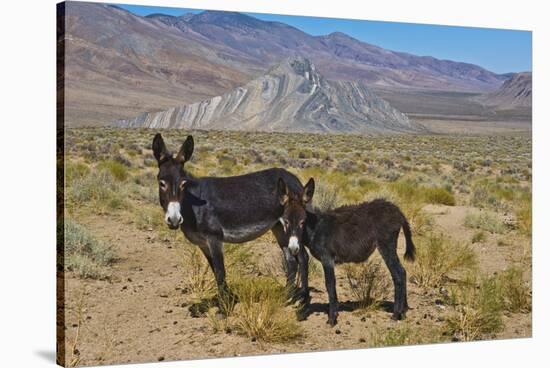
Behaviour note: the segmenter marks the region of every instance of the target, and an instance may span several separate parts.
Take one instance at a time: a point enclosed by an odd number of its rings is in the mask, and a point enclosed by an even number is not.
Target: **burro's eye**
[[[183,191],[186,183],[186,180],[182,180],[179,186],[179,189]]]
[[[299,226],[301,229],[304,225],[304,220],[300,220],[299,225]]]
[[[286,219],[282,220],[284,221],[284,225],[286,229],[287,228],[289,227],[289,221]]]
[[[159,184],[160,188],[162,191],[166,191],[167,189],[167,185],[166,181],[162,180],[159,180]]]

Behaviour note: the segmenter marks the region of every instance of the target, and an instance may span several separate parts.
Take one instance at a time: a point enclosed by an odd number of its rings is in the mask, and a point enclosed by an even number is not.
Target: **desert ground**
[[[310,265],[312,305],[307,321],[296,321],[298,307],[285,299],[283,262],[280,249],[270,233],[243,245],[227,245],[225,251],[229,285],[241,299],[239,304],[216,306],[213,276],[198,249],[184,239],[182,232],[167,229],[158,200],[157,165],[150,148],[155,131],[143,129],[83,128],[65,129],[65,205],[64,225],[58,230],[64,237],[64,254],[59,253],[60,275],[64,288],[65,309],[58,310],[65,319],[64,334],[65,363],[70,366],[175,360],[417,344],[531,337],[531,132],[522,124],[503,123],[497,135],[481,128],[470,130],[468,120],[459,125],[432,118],[426,122],[437,135],[362,136],[167,130],[162,132],[169,147],[175,150],[189,133],[195,137],[195,153],[185,169],[197,176],[229,176],[270,167],[285,167],[304,181],[313,176],[318,184],[313,202],[321,209],[383,197],[399,205],[411,223],[418,254],[415,263],[402,262],[407,270],[409,310],[405,321],[392,321],[393,287],[389,273],[376,252],[366,265],[337,266],[337,290],[341,304],[338,325],[332,328],[326,324],[327,299],[321,265],[313,259]],[[398,254],[404,254],[404,240],[400,237]]]

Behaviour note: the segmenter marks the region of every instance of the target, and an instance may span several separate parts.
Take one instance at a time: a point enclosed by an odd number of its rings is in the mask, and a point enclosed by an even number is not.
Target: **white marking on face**
[[[286,232],[286,228],[284,219],[281,217],[280,216],[279,221],[282,225],[285,232]]]
[[[298,238],[295,236],[291,236],[289,240],[289,244],[288,245],[290,252],[294,255],[296,255],[298,253],[299,249],[299,245]]]
[[[179,202],[175,201],[173,202],[169,202],[165,216],[165,221],[168,225],[177,226],[181,225],[183,222],[183,218],[180,212],[181,208]]]

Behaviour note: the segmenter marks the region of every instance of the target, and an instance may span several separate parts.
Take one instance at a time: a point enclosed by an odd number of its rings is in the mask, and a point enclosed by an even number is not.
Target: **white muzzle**
[[[298,238],[295,236],[291,236],[289,240],[289,242],[288,246],[290,251],[292,255],[297,255],[299,251],[299,245]]]
[[[178,202],[170,202],[168,205],[167,210],[165,216],[165,221],[167,225],[174,228],[177,227],[183,223],[183,218],[180,212],[181,210],[180,203]]]

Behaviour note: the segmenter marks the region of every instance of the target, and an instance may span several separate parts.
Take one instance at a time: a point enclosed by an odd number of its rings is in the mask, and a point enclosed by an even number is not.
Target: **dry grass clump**
[[[522,269],[516,266],[511,266],[501,273],[499,275],[499,281],[501,285],[504,301],[504,306],[506,310],[516,313],[521,312],[527,312],[531,311],[531,289],[528,283],[524,281]]]
[[[469,341],[481,339],[488,334],[492,334],[498,332],[502,329],[503,325],[502,317],[504,305],[503,296],[503,289],[498,277],[482,277],[478,283],[475,276],[470,276],[466,282],[452,289],[451,299],[457,304],[456,310],[447,320],[447,327],[449,332],[462,341]]]
[[[212,296],[216,291],[216,287],[213,274],[206,259],[198,247],[185,242],[179,249],[181,260],[182,278],[183,290],[194,297],[196,301],[201,301]]]
[[[342,203],[337,191],[336,186],[322,182],[316,183],[315,194],[313,198],[313,206],[321,211],[327,211],[335,208],[341,205]]]
[[[114,261],[114,253],[110,245],[97,239],[85,228],[71,219],[65,218],[64,227],[64,260],[65,268],[76,273],[79,277],[86,278],[99,279],[107,277],[109,273],[106,267]]]
[[[517,205],[516,216],[518,222],[519,230],[524,234],[530,237],[532,232],[532,202],[530,198],[529,199],[522,201]]]
[[[352,295],[359,303],[362,309],[377,307],[377,303],[385,296],[391,285],[386,273],[383,268],[384,267],[380,261],[375,259],[371,259],[367,262],[356,264],[345,264],[343,267]]]
[[[211,309],[207,315],[211,325],[215,332],[222,331],[229,332],[234,331],[240,334],[261,342],[289,342],[303,335],[303,331],[296,320],[295,314],[287,304],[287,289],[279,284],[277,280],[271,277],[261,277],[249,278],[237,276],[231,279],[230,285],[232,292],[238,297],[238,303],[232,298],[221,298],[217,309],[222,312],[223,316]]]
[[[302,335],[301,329],[296,321],[294,313],[286,307],[287,297],[287,290],[274,279],[267,277],[250,278],[242,279],[238,282],[232,285],[235,293],[238,297],[239,303],[235,311],[235,325],[238,331],[248,336],[262,341],[271,342],[287,342]]]
[[[457,243],[445,238],[440,234],[431,234],[425,237],[419,237],[416,241],[416,261],[410,267],[411,281],[422,287],[436,287],[441,285],[450,274],[459,271],[470,270],[476,268],[478,264],[477,255],[469,245]]]
[[[423,188],[422,194],[424,197],[424,201],[428,203],[435,204],[440,204],[450,206],[456,206],[456,201],[454,196],[451,192],[444,188],[431,187],[429,188]]]

